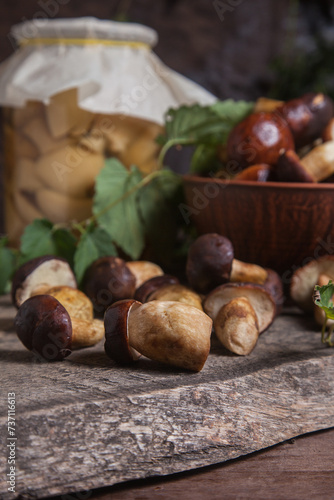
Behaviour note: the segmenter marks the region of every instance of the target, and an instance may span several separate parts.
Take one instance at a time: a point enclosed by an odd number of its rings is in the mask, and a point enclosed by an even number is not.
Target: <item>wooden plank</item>
[[[16,493],[35,495],[39,497],[102,487],[131,479],[170,474],[224,461],[256,451],[301,434],[334,426],[334,351],[321,344],[318,329],[310,320],[295,312],[280,316],[268,331],[262,335],[255,350],[247,359],[230,355],[213,339],[211,354],[202,372],[195,374],[161,366],[144,358],[132,369],[117,368],[104,354],[103,343],[95,347],[75,352],[63,362],[50,364],[38,362],[20,343],[10,329],[14,312],[7,299],[2,302],[0,319],[1,341],[1,401],[6,403],[8,392],[16,392],[17,461],[18,469]],[[6,457],[0,456],[1,478],[7,473]],[[11,498],[4,483],[0,489],[1,498]],[[5,450],[7,436],[4,432],[0,439]],[[4,430],[7,417],[3,414],[1,421]]]

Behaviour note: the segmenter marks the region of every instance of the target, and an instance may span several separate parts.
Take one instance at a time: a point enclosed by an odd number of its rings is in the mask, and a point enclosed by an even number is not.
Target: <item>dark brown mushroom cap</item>
[[[62,360],[71,353],[72,326],[69,314],[56,298],[48,295],[36,295],[26,300],[19,309],[14,321],[15,330],[20,340],[26,348],[38,354],[47,361],[55,361]]]
[[[129,300],[121,300],[109,306],[104,315],[105,337],[105,343],[104,345],[105,351],[109,358],[122,365],[127,365],[132,363],[139,358],[140,354],[129,345],[128,324],[129,315],[132,308],[140,307],[141,303],[133,299]]]
[[[254,164],[265,163],[271,165],[275,165],[282,149],[294,149],[294,142],[291,131],[286,122],[280,114],[276,112],[268,113],[261,112],[257,113],[252,113],[233,128],[230,133],[227,142],[227,151],[228,159],[236,161],[241,169],[245,168]]]
[[[170,284],[179,284],[179,279],[174,276],[165,274],[166,275],[156,276],[145,281],[135,292],[134,299],[140,302],[144,303],[148,301],[151,294],[158,290],[160,288]]]
[[[292,132],[297,149],[312,142],[321,136],[327,124],[333,116],[333,101],[327,96],[321,93],[308,93],[298,98],[288,101],[278,108],[277,112],[281,114],[287,122]]]
[[[311,261],[302,267],[301,267],[294,272],[291,280],[290,289],[290,295],[294,302],[299,305],[302,309],[308,312],[313,312],[313,303],[312,298],[314,287],[318,282],[319,275],[325,275],[334,280],[334,255],[327,255]]]
[[[134,296],[136,285],[136,279],[134,275],[130,270],[124,260],[118,257],[108,256],[97,259],[88,269],[85,274],[83,282],[83,290],[93,303],[96,313],[102,315],[111,304],[120,300],[132,298]]]
[[[223,283],[227,282],[230,277],[234,255],[233,247],[231,241],[225,237],[215,233],[209,233],[201,236],[196,239],[189,248],[186,265],[186,276],[191,287],[196,291],[200,293],[206,293]]]
[[[278,159],[277,164],[275,167],[275,172],[277,180],[283,182],[315,182],[316,180],[307,170],[302,164],[298,155],[294,150],[288,150],[282,152]]]
[[[204,302],[204,311],[215,321],[216,318],[221,308],[231,300],[238,297],[243,297],[248,299],[257,316],[260,334],[271,324],[275,317],[276,313],[276,306],[274,301],[270,294],[265,290],[263,286],[249,283],[227,283],[216,288],[209,293]]]
[[[11,295],[13,304],[18,308],[28,298],[37,291],[40,290],[40,293],[44,293],[49,287],[66,285],[75,288],[77,287],[75,276],[68,263],[65,259],[60,258],[53,255],[47,255],[32,259],[20,266],[14,275],[12,283]]]

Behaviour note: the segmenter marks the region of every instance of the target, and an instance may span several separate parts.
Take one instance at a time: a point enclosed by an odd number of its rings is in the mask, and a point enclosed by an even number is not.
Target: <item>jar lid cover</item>
[[[41,39],[45,38],[64,39],[68,38],[82,40],[87,39],[127,41],[144,43],[151,47],[155,46],[158,40],[157,32],[153,29],[136,23],[129,23],[98,19],[94,17],[81,17],[83,18],[53,19],[38,19],[27,21],[13,26],[11,30],[11,34],[19,44],[23,44],[28,41],[37,38]]]

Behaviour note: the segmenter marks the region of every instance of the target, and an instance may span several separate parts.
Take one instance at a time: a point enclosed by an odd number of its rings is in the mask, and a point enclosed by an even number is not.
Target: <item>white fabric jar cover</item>
[[[11,34],[17,41],[19,49],[0,66],[0,105],[12,107],[22,107],[29,101],[40,101],[47,105],[51,96],[72,88],[78,88],[78,107],[96,113],[128,115],[162,124],[167,108],[198,103],[205,105],[212,104],[217,98],[198,85],[164,65],[151,49],[157,42],[157,33],[152,29],[135,23],[122,23],[87,17],[87,18],[26,21],[13,27]]]

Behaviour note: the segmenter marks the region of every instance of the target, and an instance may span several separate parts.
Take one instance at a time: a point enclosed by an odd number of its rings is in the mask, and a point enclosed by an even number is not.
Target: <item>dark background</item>
[[[220,98],[255,99],[262,94],[284,99],[295,96],[307,90],[319,90],[334,94],[334,1],[290,0],[151,0],[13,0],[0,3],[0,62],[10,56],[15,49],[10,33],[11,26],[28,19],[39,18],[94,16],[99,18],[137,22],[153,27],[159,33],[159,42],[154,51],[170,67],[196,81]]]

